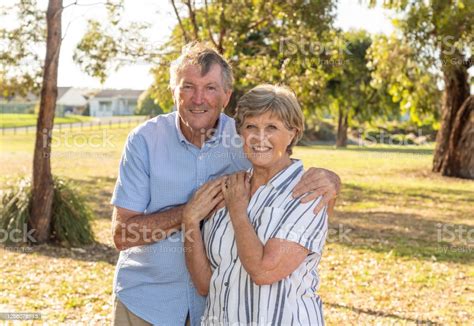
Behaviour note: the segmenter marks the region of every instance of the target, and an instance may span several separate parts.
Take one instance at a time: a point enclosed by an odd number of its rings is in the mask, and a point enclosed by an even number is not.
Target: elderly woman
[[[251,323],[259,325],[324,325],[321,300],[316,293],[319,283],[317,269],[327,232],[327,219],[326,206],[316,217],[312,211],[320,199],[304,204],[291,196],[292,190],[303,174],[303,166],[300,160],[291,159],[292,148],[301,137],[304,126],[304,118],[295,95],[285,86],[260,85],[251,90],[239,100],[235,117],[236,125],[244,143],[244,151],[253,166],[249,171],[237,173],[209,183],[198,190],[183,214],[183,222],[186,229],[185,247],[186,262],[196,288],[203,295],[208,294],[206,310],[203,319],[203,324],[244,325]],[[225,208],[216,207],[211,218],[205,219],[212,213],[201,210],[200,199],[204,198],[204,194],[214,196],[213,202],[225,201]],[[201,230],[200,221],[204,221]]]

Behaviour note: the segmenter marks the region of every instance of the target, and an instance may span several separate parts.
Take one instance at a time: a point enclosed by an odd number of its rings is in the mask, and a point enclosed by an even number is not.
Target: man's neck
[[[218,124],[219,120],[217,120],[213,128],[209,129],[205,129],[195,130],[190,127],[186,125],[180,120],[180,125],[181,131],[183,135],[188,141],[194,145],[199,148],[202,148],[204,142],[211,138],[215,133],[217,128],[218,128]]]

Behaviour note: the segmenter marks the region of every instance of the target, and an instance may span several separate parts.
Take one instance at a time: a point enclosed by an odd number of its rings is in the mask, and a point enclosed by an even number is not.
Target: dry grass
[[[342,177],[344,185],[335,216],[331,218],[331,234],[320,266],[321,288],[319,292],[325,305],[325,318],[329,325],[354,324],[467,324],[474,318],[474,267],[474,238],[452,233],[463,229],[473,232],[474,181],[443,178],[430,172],[432,148],[375,147],[338,150],[325,146],[312,147],[297,147],[294,157],[302,158],[306,166],[320,166],[332,169]],[[102,138],[100,145],[68,145],[67,140],[75,138],[70,134],[61,135],[62,141],[53,147],[53,169],[55,174],[73,179],[90,202],[96,216],[93,226],[99,243],[89,247],[67,249],[45,246],[26,248],[1,248],[0,311],[41,312],[44,323],[83,322],[102,324],[109,321],[114,264],[118,256],[110,241],[110,198],[116,176],[118,162],[127,130],[112,130],[103,135],[101,131],[85,132],[83,136],[74,135],[76,139]],[[0,180],[6,181],[17,175],[30,173],[33,143],[32,135],[1,136],[2,162],[0,169]]]

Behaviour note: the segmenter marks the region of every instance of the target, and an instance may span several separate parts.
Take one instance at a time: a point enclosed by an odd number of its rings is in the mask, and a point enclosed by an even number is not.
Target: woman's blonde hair
[[[304,131],[304,117],[300,106],[295,95],[291,89],[285,86],[281,85],[262,84],[255,87],[249,91],[239,99],[234,117],[236,124],[237,131],[239,131],[247,117],[257,116],[269,112],[276,115],[285,125],[287,129],[296,131],[295,136],[286,151],[291,155],[293,146],[301,139]]]

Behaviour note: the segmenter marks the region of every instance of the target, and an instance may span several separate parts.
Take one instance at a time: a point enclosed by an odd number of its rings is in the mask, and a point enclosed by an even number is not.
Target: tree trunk
[[[346,147],[347,145],[347,141],[348,121],[348,113],[343,111],[343,109],[339,108],[338,120],[338,124],[336,142],[336,147]]]
[[[50,160],[52,133],[57,96],[57,87],[58,65],[62,34],[61,24],[62,8],[62,0],[50,0],[49,2],[46,16],[47,20],[47,34],[46,49],[39,114],[37,124],[35,148],[33,162],[32,205],[31,209],[30,226],[34,231],[33,235],[36,241],[40,243],[49,240],[53,197],[53,183]]]
[[[454,65],[448,62],[456,62],[451,58],[447,58],[443,59],[444,65],[443,71],[445,84],[445,89],[443,99],[441,123],[441,127],[436,138],[436,145],[433,162],[433,172],[440,172],[444,163],[448,149],[450,137],[452,133],[455,119],[459,110],[464,102],[468,97],[470,93],[468,79],[468,73],[466,67],[461,64],[463,57],[458,58],[460,64]]]
[[[445,176],[458,177],[470,179],[474,179],[474,95],[471,95],[464,103],[458,112],[455,119],[452,132],[449,140],[448,149],[441,170],[441,174]]]

